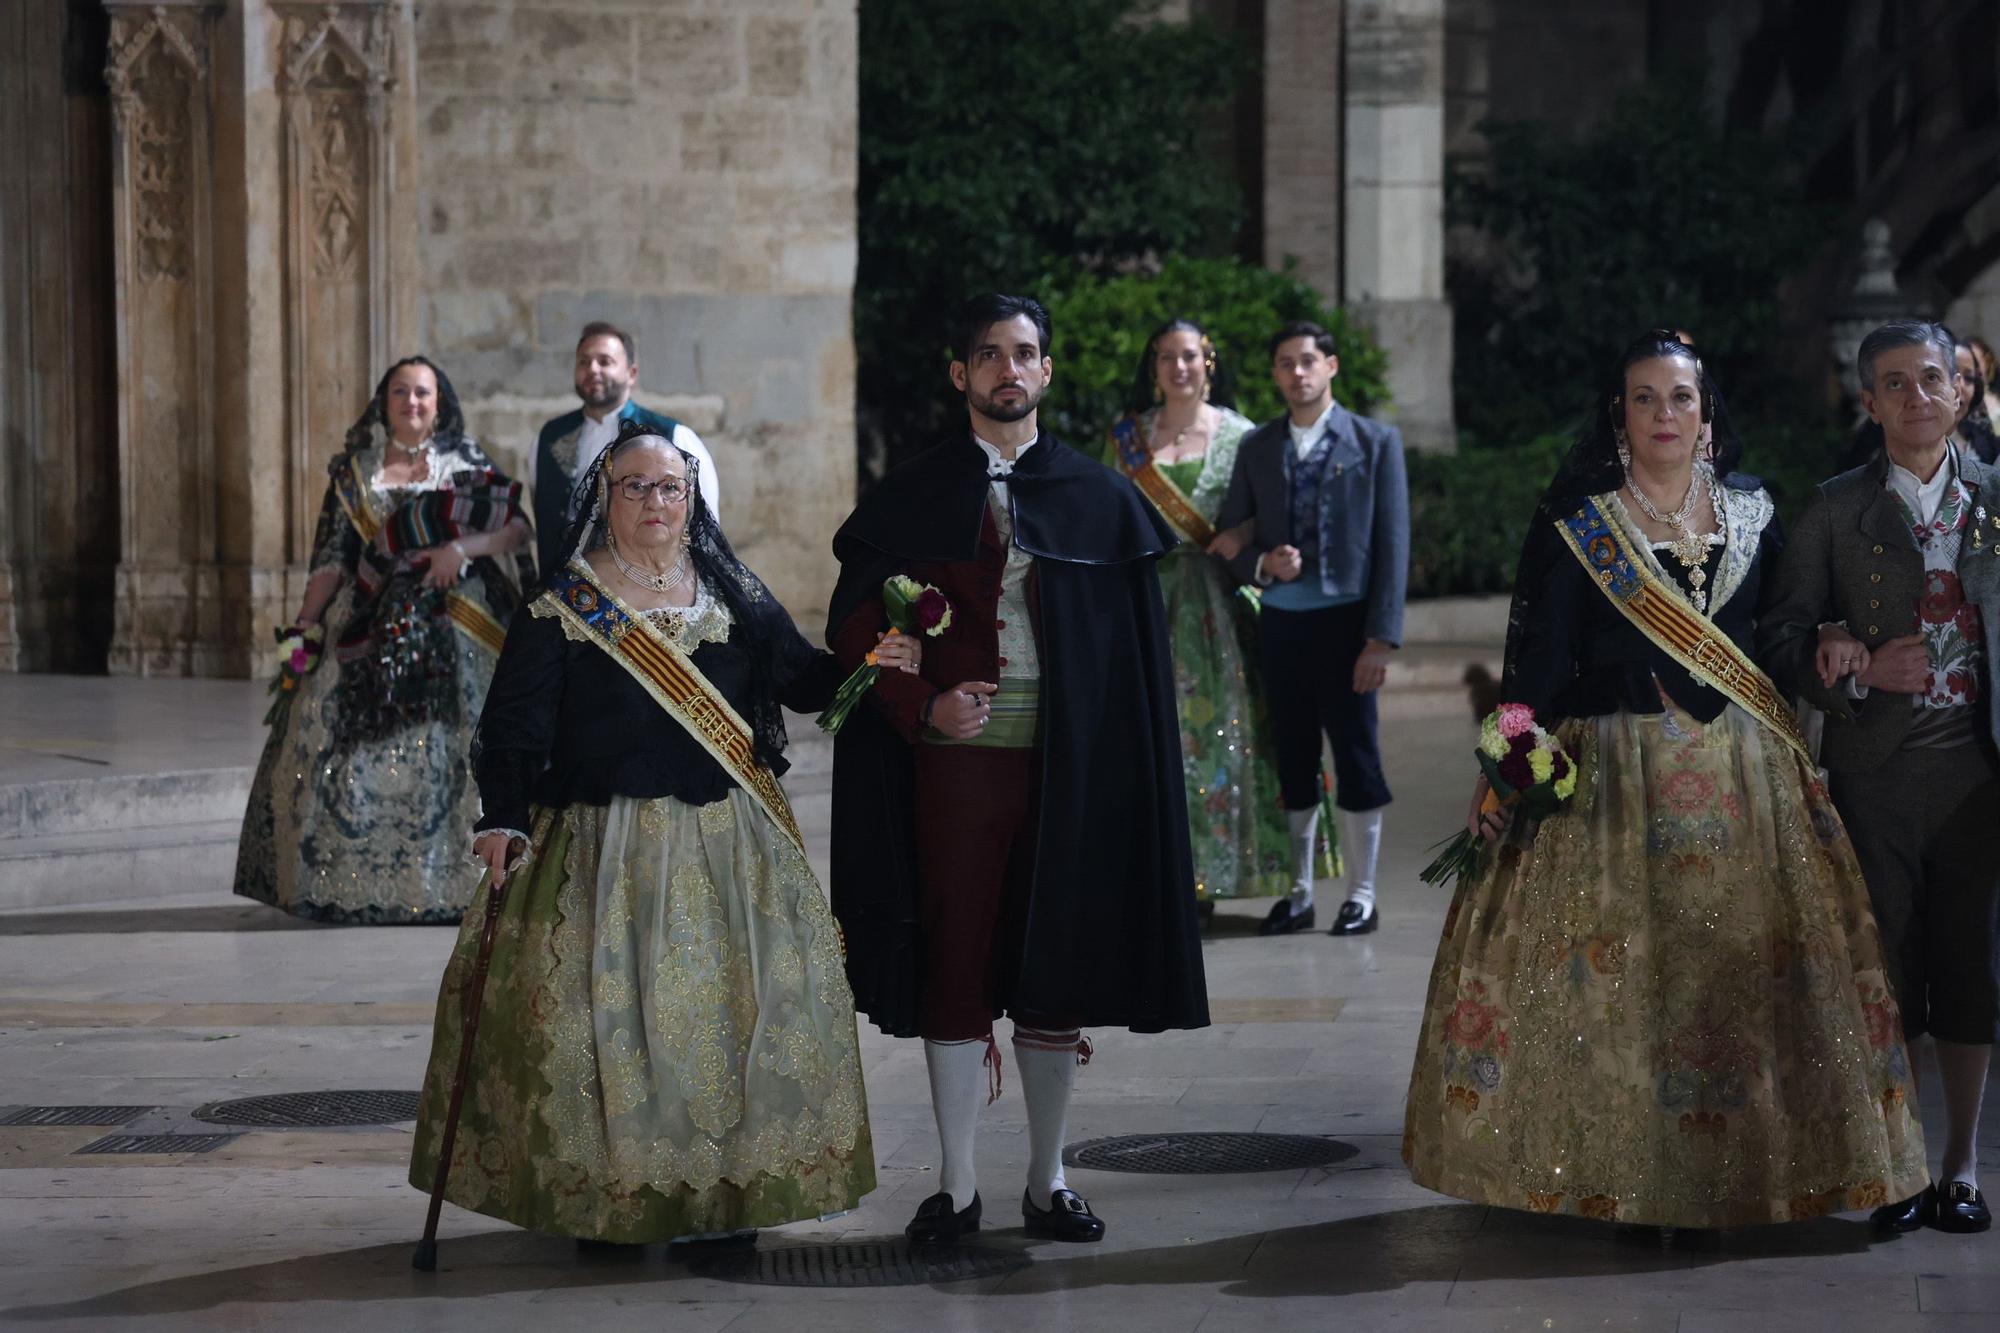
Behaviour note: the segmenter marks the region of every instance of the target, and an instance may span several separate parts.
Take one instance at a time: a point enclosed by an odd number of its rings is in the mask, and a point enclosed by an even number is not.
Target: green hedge
[[[1388,402],[1386,355],[1371,335],[1289,271],[1276,272],[1235,259],[1202,259],[1176,256],[1149,272],[1102,273],[1073,269],[1046,277],[1039,285],[1053,322],[1052,356],[1057,368],[1042,414],[1058,436],[1080,447],[1097,440],[1123,411],[1146,336],[1171,317],[1188,317],[1203,325],[1216,345],[1219,375],[1233,381],[1237,410],[1255,422],[1270,419],[1285,410],[1268,372],[1267,339],[1287,321],[1308,318],[1333,333],[1341,358],[1335,393],[1351,409],[1370,413]]]
[[[1547,435],[1510,447],[1466,446],[1454,455],[1413,453],[1408,456],[1412,534],[1409,596],[1413,598],[1510,592],[1523,539],[1539,498],[1572,442],[1567,435]]]

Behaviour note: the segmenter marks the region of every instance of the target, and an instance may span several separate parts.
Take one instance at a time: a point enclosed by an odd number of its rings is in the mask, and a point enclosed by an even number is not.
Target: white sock
[[[1036,1207],[1049,1209],[1053,1190],[1067,1188],[1062,1160],[1067,1109],[1077,1077],[1079,1058],[1077,1032],[1054,1034],[1016,1026],[1013,1043],[1028,1113],[1030,1153],[1027,1175],[1027,1194]]]
[[[1294,863],[1294,883],[1290,895],[1290,905],[1294,913],[1301,913],[1312,905],[1316,865],[1315,856],[1319,807],[1315,805],[1307,810],[1287,811],[1287,817]]]
[[[1344,833],[1342,851],[1348,866],[1348,899],[1372,911],[1376,898],[1375,880],[1382,833],[1383,807],[1364,812],[1343,811]]]
[[[977,1191],[974,1147],[979,1114],[988,1097],[988,1078],[985,1065],[988,1046],[985,1040],[976,1039],[960,1042],[923,1042],[942,1159],[939,1190],[950,1194],[955,1211],[969,1207]]]

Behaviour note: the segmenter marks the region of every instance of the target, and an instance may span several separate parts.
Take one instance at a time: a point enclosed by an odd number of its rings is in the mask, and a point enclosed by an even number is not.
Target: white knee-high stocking
[[[1294,881],[1290,896],[1290,905],[1294,913],[1302,913],[1313,901],[1316,861],[1315,856],[1319,805],[1307,809],[1287,812],[1288,823],[1294,866]]]
[[[1049,1209],[1053,1190],[1067,1188],[1062,1161],[1068,1105],[1076,1082],[1078,1066],[1087,1049],[1074,1029],[1059,1034],[1015,1025],[1013,1043],[1028,1115],[1030,1150],[1027,1178],[1027,1195],[1037,1208]]]
[[[939,1190],[950,1194],[955,1211],[969,1207],[977,1191],[974,1148],[980,1110],[988,1098],[989,1080],[985,1069],[990,1043],[979,1038],[960,1042],[924,1041],[924,1050],[941,1151]]]
[[[1376,873],[1381,841],[1384,809],[1378,808],[1367,812],[1343,811],[1345,828],[1342,850],[1348,865],[1348,899],[1372,911],[1376,897]]]

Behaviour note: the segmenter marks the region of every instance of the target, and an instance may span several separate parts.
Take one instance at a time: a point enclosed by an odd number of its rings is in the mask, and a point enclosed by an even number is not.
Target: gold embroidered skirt
[[[851,1208],[876,1183],[854,1016],[835,922],[809,865],[750,797],[735,790],[726,800],[698,808],[668,798],[571,807],[539,822],[534,858],[507,886],[446,1197],[466,1208],[544,1232],[628,1243],[784,1223]],[[462,990],[476,957],[488,889],[483,885],[467,915],[442,985],[411,1170],[411,1184],[430,1189],[458,1056]]]
[[[1928,1180],[1900,1023],[1886,980],[1881,943],[1852,847],[1823,787],[1794,753],[1733,705],[1707,726],[1668,706],[1661,716],[1622,714],[1565,723],[1561,735],[1580,767],[1573,803],[1542,824],[1530,847],[1505,844],[1455,894],[1437,957],[1408,1099],[1403,1155],[1419,1185],[1479,1203],[1645,1224],[1711,1228],[1793,1220],[1910,1197]]]

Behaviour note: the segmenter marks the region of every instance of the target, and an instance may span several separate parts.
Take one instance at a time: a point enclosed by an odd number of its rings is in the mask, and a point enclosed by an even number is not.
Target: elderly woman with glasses
[[[781,706],[811,712],[827,706],[840,679],[831,654],[810,648],[766,586],[738,561],[696,488],[695,462],[643,422],[629,423],[583,481],[583,506],[562,547],[569,555],[511,627],[478,732],[474,767],[483,807],[473,851],[488,872],[473,918],[504,888],[445,1196],[467,1208],[540,1231],[617,1244],[719,1236],[850,1209],[875,1181],[853,1007],[838,933],[777,777],[786,769]],[[410,1178],[426,1190],[434,1181],[466,1011],[461,989],[475,968],[482,932],[469,920],[445,975]],[[877,652],[885,668],[916,669],[916,643],[892,633]]]

